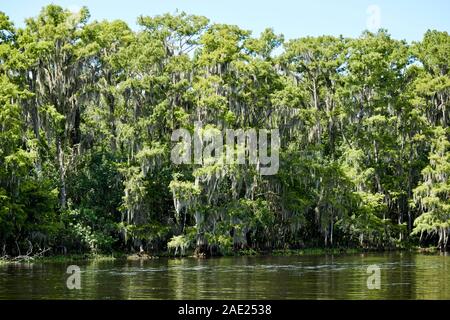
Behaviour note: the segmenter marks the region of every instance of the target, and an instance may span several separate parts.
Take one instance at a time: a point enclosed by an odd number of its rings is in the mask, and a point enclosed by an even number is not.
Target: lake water
[[[230,257],[207,259],[186,258],[182,259],[159,259],[144,261],[105,261],[77,262],[80,268],[81,290],[68,290],[66,283],[69,276],[66,272],[69,263],[39,263],[6,265],[0,266],[0,299],[251,299],[450,299],[450,255],[426,255],[402,253],[372,254],[272,257]],[[380,289],[369,290],[367,286],[368,275],[367,270],[370,265],[377,265],[380,269]]]

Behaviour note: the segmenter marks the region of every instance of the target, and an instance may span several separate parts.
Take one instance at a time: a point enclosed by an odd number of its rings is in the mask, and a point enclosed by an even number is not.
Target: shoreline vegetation
[[[382,253],[398,253],[402,252],[422,254],[435,254],[440,253],[439,248],[433,247],[410,247],[408,248],[393,248],[388,250],[376,248],[321,248],[287,249],[267,251],[246,250],[242,250],[233,254],[206,257],[205,255],[200,256],[196,255],[192,252],[181,256],[176,256],[167,252],[154,255],[150,255],[145,253],[139,254],[129,254],[121,252],[116,252],[109,254],[97,254],[89,253],[48,256],[13,258],[0,258],[0,265],[23,263],[58,263],[81,262],[97,261],[95,262],[120,260],[127,261],[144,261],[165,258],[174,259],[187,258],[204,259],[206,258],[211,259],[225,257],[240,257],[263,256],[304,256],[327,255],[342,255],[359,254]]]
[[[25,21],[22,27],[16,27],[6,13],[0,12],[0,256],[13,261],[37,260],[79,253],[107,255],[112,252],[135,253],[140,260],[148,252],[163,255],[202,257],[265,253],[284,255],[336,252],[376,248],[438,247],[443,252],[450,249],[450,35],[447,31],[428,30],[420,41],[410,43],[392,37],[385,28],[375,32],[363,31],[359,37],[318,36],[289,39],[269,28],[257,35],[236,25],[213,23],[206,17],[180,12],[155,16],[138,16],[136,29],[122,20],[92,21],[87,7],[75,12],[50,4]],[[223,143],[225,134],[235,144],[215,145],[217,135]],[[267,158],[275,171],[263,175]],[[284,248],[331,248],[327,249],[277,250]],[[270,139],[258,139],[270,132]]]

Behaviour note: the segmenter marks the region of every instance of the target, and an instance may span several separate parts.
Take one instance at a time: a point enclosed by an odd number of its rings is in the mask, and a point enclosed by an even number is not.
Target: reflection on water
[[[418,255],[402,253],[393,254],[370,254],[335,256],[263,257],[231,257],[199,260],[191,258],[179,259],[160,259],[149,261],[119,261],[87,262],[79,264],[81,271],[81,290],[69,290],[66,286],[68,264],[58,263],[5,265],[0,267],[0,299],[195,299],[450,299],[450,256],[440,255]],[[367,289],[367,267],[374,264],[381,268],[381,290],[371,290]]]

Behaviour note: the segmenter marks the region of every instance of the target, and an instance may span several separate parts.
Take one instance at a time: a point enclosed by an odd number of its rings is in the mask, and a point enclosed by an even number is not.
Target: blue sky
[[[52,3],[74,10],[83,6],[87,6],[91,13],[91,20],[120,19],[127,21],[132,27],[136,29],[136,17],[140,15],[155,15],[168,12],[173,13],[177,9],[193,14],[205,15],[214,22],[237,24],[242,28],[252,30],[256,35],[267,27],[273,27],[276,32],[284,34],[287,39],[296,38],[306,36],[329,35],[358,37],[366,27],[370,15],[366,10],[372,5],[376,5],[380,10],[380,26],[387,29],[395,38],[410,41],[420,40],[427,29],[436,29],[450,32],[450,1],[446,0],[299,0],[157,0],[25,0],[3,0],[0,6],[0,10],[8,14],[17,26],[23,26],[24,18],[36,16],[42,6]]]

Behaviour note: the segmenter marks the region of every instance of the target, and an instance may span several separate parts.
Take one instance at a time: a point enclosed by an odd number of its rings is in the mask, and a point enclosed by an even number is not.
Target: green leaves
[[[243,51],[244,40],[248,39],[250,32],[233,25],[213,24],[200,39],[202,46],[201,56],[199,60],[200,65],[210,66],[219,65],[225,65],[234,61],[238,61],[241,59],[245,59],[246,57]]]
[[[450,226],[450,184],[449,180],[450,172],[450,143],[447,137],[448,131],[441,127],[435,127],[434,132],[431,151],[429,155],[429,160],[430,164],[422,170],[422,177],[423,181],[418,187],[414,189],[414,200],[423,213],[414,223],[414,229],[412,235],[426,232],[440,235],[438,246],[442,249],[446,247],[447,243],[447,239],[441,235],[447,233]]]
[[[42,9],[37,17],[28,19],[24,28],[16,29],[7,16],[0,12],[0,242],[11,248],[44,233],[46,246],[65,245],[71,250],[132,250],[142,246],[151,250],[169,249],[183,255],[190,247],[198,253],[230,253],[239,249],[257,250],[284,246],[325,245],[393,246],[406,239],[408,234],[429,234],[442,247],[446,247],[449,231],[449,121],[450,117],[449,36],[447,32],[427,31],[422,42],[411,44],[393,39],[384,29],[376,33],[366,32],[354,39],[326,36],[284,40],[284,36],[269,28],[256,36],[238,26],[223,24],[210,24],[208,18],[182,13],[138,17],[139,31],[134,31],[122,20],[89,22],[89,12],[85,7],[76,14],[54,4]],[[281,139],[279,172],[272,176],[260,176],[255,164],[228,164],[212,162],[176,165],[170,161],[172,131],[181,128],[193,132],[195,120],[218,134],[228,129],[279,129]],[[215,157],[225,159],[225,148]]]
[[[437,77],[440,76],[444,76],[449,74],[450,57],[449,53],[450,49],[450,35],[446,32],[440,32],[436,30],[428,30],[424,36],[423,41],[414,45],[413,52],[421,62],[427,71],[432,75]]]

